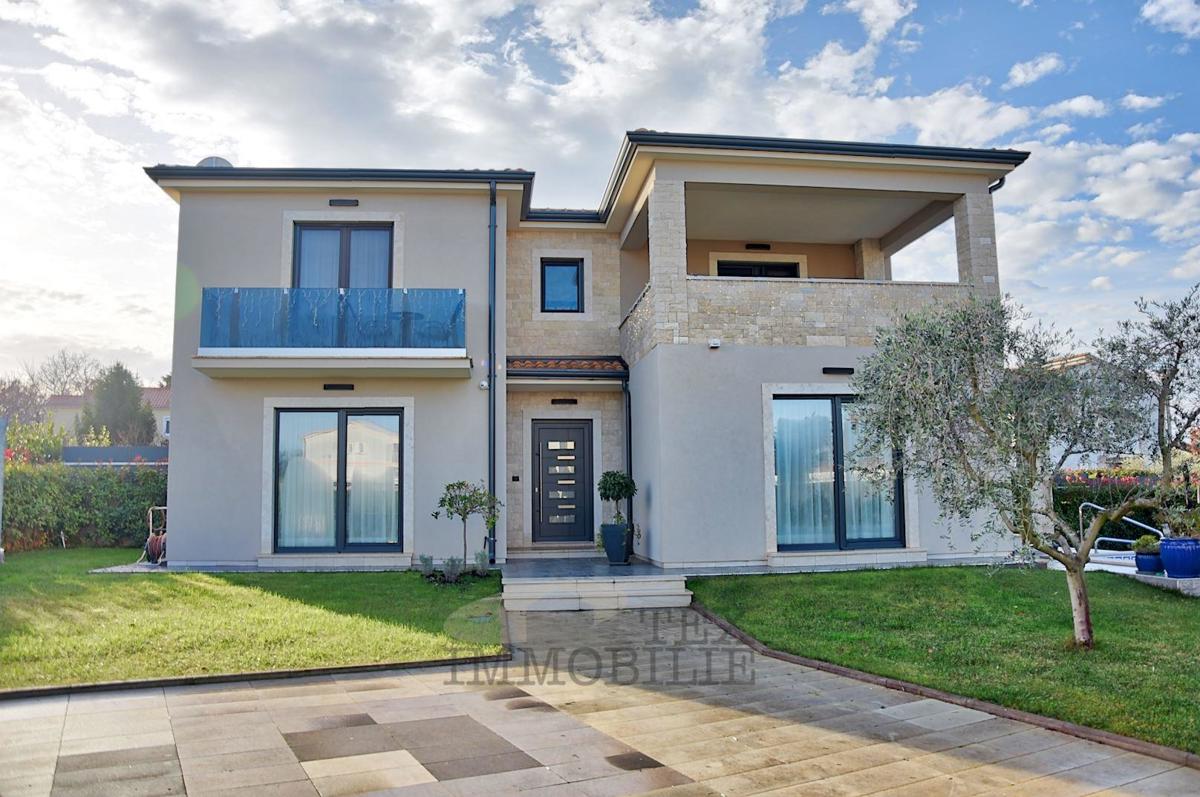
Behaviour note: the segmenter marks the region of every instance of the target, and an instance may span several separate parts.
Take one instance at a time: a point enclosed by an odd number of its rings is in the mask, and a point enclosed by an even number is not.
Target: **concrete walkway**
[[[509,614],[516,657],[512,663],[80,695],[0,703],[0,795],[150,795],[163,794],[328,795],[354,794],[505,795],[735,794],[892,795],[1169,795],[1200,794],[1200,772],[988,715],[759,656],[688,609]]]

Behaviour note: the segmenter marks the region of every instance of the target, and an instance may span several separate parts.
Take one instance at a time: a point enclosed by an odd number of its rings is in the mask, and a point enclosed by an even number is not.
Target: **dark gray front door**
[[[533,542],[585,542],[594,539],[595,531],[593,527],[592,426],[590,420],[534,420],[532,424],[533,522]]]

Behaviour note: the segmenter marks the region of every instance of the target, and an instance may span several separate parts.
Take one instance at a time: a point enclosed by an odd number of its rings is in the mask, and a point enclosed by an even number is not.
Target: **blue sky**
[[[1072,327],[1084,338],[1130,312],[1136,296],[1172,297],[1200,279],[1200,4],[1195,0],[1134,0],[1118,3],[1036,0],[713,0],[701,3],[595,0],[532,4],[515,0],[289,0],[114,0],[102,4],[83,0],[0,0],[0,264],[0,374],[66,346],[129,363],[149,382],[169,368],[177,207],[139,171],[150,163],[192,163],[216,153],[244,166],[523,167],[538,170],[535,206],[595,207],[624,130],[633,128],[1023,148],[1034,153],[996,196],[1002,287],[1042,319]],[[943,227],[897,257],[897,274],[914,280],[954,274],[952,238]]]

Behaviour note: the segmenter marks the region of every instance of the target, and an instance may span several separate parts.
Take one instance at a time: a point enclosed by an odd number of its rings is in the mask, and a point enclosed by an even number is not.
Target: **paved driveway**
[[[584,795],[659,794],[967,795],[1200,794],[1200,772],[969,710],[757,656],[690,610],[675,610],[510,614],[513,642],[521,649],[512,664],[118,692],[0,703],[0,795],[49,794],[130,795],[189,794],[289,795],[390,794]]]

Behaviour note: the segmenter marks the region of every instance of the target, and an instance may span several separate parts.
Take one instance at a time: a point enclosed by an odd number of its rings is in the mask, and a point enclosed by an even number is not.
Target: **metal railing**
[[[1099,511],[1106,511],[1107,508],[1091,502],[1082,502],[1079,507],[1079,532],[1081,540],[1084,532],[1084,510],[1089,508]],[[1165,533],[1158,529],[1136,520],[1128,517],[1122,517],[1121,521],[1158,536],[1161,540]],[[1132,547],[1134,540],[1102,536],[1096,539],[1097,546],[1100,542],[1118,543]]]

